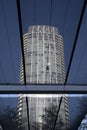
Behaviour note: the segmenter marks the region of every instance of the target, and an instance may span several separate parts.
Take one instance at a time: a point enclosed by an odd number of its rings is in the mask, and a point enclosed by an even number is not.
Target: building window
[[[48,27],[44,27],[44,31],[48,32]]]
[[[56,99],[52,99],[53,102],[56,102]]]
[[[39,36],[39,40],[42,40],[42,36]]]
[[[48,37],[46,36],[44,36],[44,40],[48,40]]]
[[[32,34],[30,34],[29,33],[28,38],[32,38]]]
[[[26,63],[26,65],[31,65],[31,63]]]

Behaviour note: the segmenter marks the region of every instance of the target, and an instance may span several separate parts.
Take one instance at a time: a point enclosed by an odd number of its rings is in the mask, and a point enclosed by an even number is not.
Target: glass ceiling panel
[[[22,24],[23,34],[24,34],[28,32],[28,28],[29,26],[38,25],[44,25],[57,27],[58,29],[59,34],[61,34],[63,38],[64,50],[65,70],[66,74],[67,72],[67,71],[71,54],[74,41],[78,24],[82,8],[83,4],[84,1],[82,0],[72,0],[74,1],[68,0],[43,0],[22,0],[20,1],[21,9]],[[15,0],[11,1],[5,0],[6,1],[1,0],[0,3],[0,50],[0,84],[14,84],[19,83],[20,78],[21,60],[21,46],[19,29],[18,18],[16,1]],[[69,83],[73,83],[73,73],[72,71],[70,78],[72,79],[70,80],[69,78]],[[86,21],[86,19],[84,15],[84,20],[81,31],[83,28],[85,25],[84,21]],[[78,53],[79,51],[81,55],[82,49],[81,51],[80,47],[77,47]],[[83,33],[79,37],[79,39],[84,36],[84,32],[82,31],[81,32]],[[78,79],[76,83],[82,83]],[[76,54],[75,52],[74,58],[77,58]],[[82,68],[81,71],[82,69],[81,74],[84,71]],[[85,60],[85,57],[82,59]],[[81,40],[79,40],[77,41],[79,42]],[[73,63],[74,65],[74,61],[73,59]],[[84,63],[85,65],[86,67],[86,63]],[[86,79],[85,77],[85,81],[86,83]],[[78,63],[76,62],[75,62],[76,64]],[[82,66],[84,69],[83,65]],[[85,75],[84,73],[83,76]]]
[[[13,83],[15,84],[19,82],[20,63],[21,47],[19,31],[18,19],[17,12],[16,2],[15,0],[11,0],[7,1],[9,0],[2,1],[4,0],[0,0],[0,84],[13,84]]]
[[[70,72],[68,80],[68,83],[73,84],[87,84],[87,59],[86,61],[87,57],[87,35],[86,37],[87,31],[87,27],[86,29],[87,21],[87,8],[86,8],[83,19],[81,27],[78,38],[77,45],[75,50],[74,57],[72,63]]]
[[[66,73],[67,71],[71,54],[75,37],[79,20],[80,16],[82,10],[83,0],[79,1],[80,0],[74,1],[76,0],[70,1],[72,0],[63,0],[65,1],[59,0],[52,0],[52,6],[50,0],[32,0],[28,1],[28,0],[26,2],[23,0],[21,0],[21,6],[22,20],[23,34],[27,33],[28,32],[28,28],[29,26],[40,25],[44,25],[51,26],[59,28],[58,29],[59,34],[62,35],[64,44],[64,51],[65,69]],[[25,7],[27,8],[24,8]]]
[[[62,95],[60,94],[42,94],[44,95],[38,94],[22,95],[21,93],[20,95],[14,94],[16,95],[8,94],[0,94],[0,126],[2,126],[2,128],[8,130],[9,128],[13,130],[22,128],[25,130],[26,127],[26,130],[28,125],[27,123],[27,119],[28,121],[27,114],[29,117],[29,122],[30,130],[38,129],[42,127],[43,128],[42,130],[46,127],[47,129],[45,130],[48,130],[53,129],[54,123],[56,119],[56,118],[58,114],[58,116],[55,129],[61,128],[60,129],[65,126],[68,127],[69,125],[70,129],[78,129],[87,112],[87,95],[77,94]],[[61,95],[63,98],[59,112],[57,113],[59,107],[59,103]],[[27,95],[28,103],[28,110],[27,108],[26,97]],[[84,125],[87,125],[87,121],[86,122],[85,120]],[[63,129],[65,130],[64,127]],[[27,113],[28,111],[28,115]]]

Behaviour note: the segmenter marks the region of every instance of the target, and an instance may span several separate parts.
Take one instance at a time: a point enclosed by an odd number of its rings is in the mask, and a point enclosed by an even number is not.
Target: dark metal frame
[[[14,92],[21,93],[19,92],[24,93],[22,92],[27,93],[44,93],[42,92],[46,93],[50,93],[52,92],[57,93],[61,92],[59,93],[66,93],[71,92],[69,93],[75,92],[79,92],[77,93],[81,92],[82,94],[82,91],[87,93],[87,86],[83,85],[86,88],[83,90],[81,85],[80,84],[81,88],[77,89],[78,86],[77,85],[73,87],[75,88],[68,88],[71,86],[67,85],[67,81],[69,74],[73,58],[77,42],[77,41],[79,34],[83,18],[87,3],[87,0],[84,0],[84,2],[81,13],[78,25],[76,34],[73,47],[70,59],[70,61],[67,72],[65,81],[64,85],[60,85],[62,87],[60,88],[59,89],[59,85],[53,85],[55,87],[55,91],[53,87],[51,90],[52,85],[51,85],[49,83],[48,87],[49,85],[50,85],[50,90],[49,90],[49,86],[48,88],[48,91],[47,88],[47,84],[45,89],[45,85],[43,85],[43,89],[41,90],[40,91],[40,87],[39,85],[39,89],[37,84],[35,85],[32,84],[31,86],[30,84],[29,87],[27,87],[28,85],[26,85],[26,80],[25,65],[24,49],[23,42],[23,37],[22,26],[21,13],[20,4],[20,0],[16,0],[17,4],[18,18],[19,24],[20,38],[21,42],[22,54],[23,62],[24,78],[24,86],[17,85],[17,90],[16,92],[16,87],[13,91]],[[62,98],[64,97],[61,97],[59,104],[59,105],[56,118],[54,122],[55,122],[54,125],[53,130],[55,130],[56,123],[60,109],[61,104],[62,102]],[[30,130],[29,117],[29,115],[28,110],[29,112],[28,103],[28,98],[26,97],[27,112],[28,124],[28,130]],[[4,93],[7,91],[11,91],[12,94],[12,85],[10,89],[7,86],[5,90],[4,88],[1,90],[5,92]],[[52,0],[51,1],[51,8],[50,19],[50,23],[51,25],[52,13]],[[3,86],[2,84],[0,87],[3,87]],[[18,89],[19,86],[19,91]],[[35,89],[34,87],[35,86]]]

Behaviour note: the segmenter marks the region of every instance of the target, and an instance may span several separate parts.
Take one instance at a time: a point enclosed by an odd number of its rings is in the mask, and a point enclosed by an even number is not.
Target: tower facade
[[[86,130],[87,128],[87,114],[86,114],[79,127],[78,130]]]
[[[28,33],[24,34],[23,38],[24,42],[24,48],[25,60],[26,78],[26,83],[29,84],[31,83],[36,84],[63,84],[65,80],[65,76],[64,59],[63,39],[63,37],[58,33],[58,29],[55,27],[39,25],[35,25],[37,26],[30,26],[28,29]],[[42,122],[41,118],[39,118],[45,108],[50,106],[50,104],[53,104],[57,106],[59,105],[60,96],[58,95],[54,95],[50,94],[52,95],[43,95],[45,96],[39,95],[28,95],[29,111],[30,124],[31,130],[34,129],[31,124],[33,123],[31,122]],[[64,95],[63,100],[61,106],[60,112],[63,117],[63,120],[65,124],[65,127],[62,127],[62,129],[68,128],[69,126],[69,120],[68,105],[68,101],[67,96]],[[18,113],[20,113],[18,116],[18,121],[20,122],[19,125],[23,119],[27,119],[26,107],[25,96],[26,95],[21,95],[19,96],[18,107]],[[21,69],[20,82],[22,83],[24,82],[23,71],[23,65],[21,62]],[[23,124],[25,130],[27,130],[27,121]],[[22,105],[20,108],[20,100]]]

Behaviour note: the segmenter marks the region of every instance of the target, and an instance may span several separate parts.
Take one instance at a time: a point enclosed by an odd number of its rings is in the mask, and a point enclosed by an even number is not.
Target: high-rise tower
[[[37,25],[35,26],[30,26],[28,30],[28,33],[24,34],[23,38],[24,42],[25,61],[26,77],[26,83],[42,84],[63,84],[65,79],[64,57],[63,40],[62,36],[58,34],[58,29],[54,27],[49,26]],[[59,101],[60,99],[59,95],[54,95],[50,94],[52,95],[43,95],[45,96],[39,95],[29,95],[28,100],[29,107],[29,111],[30,125],[33,123],[31,122],[41,122],[41,119],[38,117],[43,113],[43,109],[53,103],[57,106],[59,105]],[[22,120],[27,120],[26,105],[25,99],[23,95],[21,95],[19,96],[18,107],[18,118],[19,124],[20,124]],[[61,106],[60,112],[63,117],[63,120],[65,124],[65,127],[68,128],[69,126],[69,121],[68,104],[67,95],[66,97],[64,94],[63,99]],[[21,73],[20,80],[22,84],[24,80],[23,73],[23,64],[21,64]],[[27,121],[25,121],[23,127],[24,125],[24,130],[27,130]],[[31,126],[31,130],[33,129],[33,130],[35,129]],[[62,127],[63,130],[66,128]],[[21,103],[21,107],[20,105]]]

